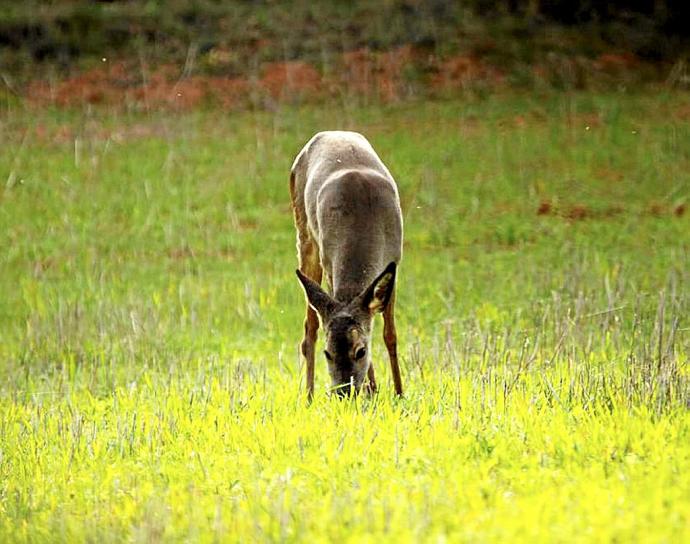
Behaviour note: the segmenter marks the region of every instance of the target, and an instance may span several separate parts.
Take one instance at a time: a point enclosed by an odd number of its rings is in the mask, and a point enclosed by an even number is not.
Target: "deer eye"
[[[358,349],[355,354],[355,359],[357,359],[358,360],[363,358],[366,354],[366,348],[362,347]]]
[[[324,354],[325,356],[328,361],[332,361],[332,355],[326,350],[324,350]]]

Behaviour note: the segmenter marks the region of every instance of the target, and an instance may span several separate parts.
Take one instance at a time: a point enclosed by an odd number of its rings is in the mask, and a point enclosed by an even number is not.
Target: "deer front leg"
[[[400,370],[397,355],[397,336],[394,317],[395,295],[395,291],[391,296],[389,301],[383,312],[384,325],[383,336],[384,340],[389,356],[395,391],[398,396],[402,396],[403,392]]]
[[[313,397],[314,387],[315,351],[315,346],[319,324],[318,318],[315,311],[307,304],[306,317],[304,323],[304,337],[301,343],[301,351],[306,361],[306,380],[307,398],[311,401]]]
[[[304,336],[301,345],[301,351],[306,361],[306,381],[307,397],[310,402],[313,398],[314,388],[315,356],[315,345],[317,338],[317,333],[319,326],[319,320],[316,312],[307,301],[306,308],[306,317],[304,323]],[[321,282],[323,273],[315,243],[311,240],[305,240],[301,238],[298,243],[300,262],[300,271],[308,277],[318,283]]]
[[[375,373],[374,369],[373,362],[371,362],[367,372],[368,380],[368,393],[373,396],[377,391],[377,387],[375,377]]]

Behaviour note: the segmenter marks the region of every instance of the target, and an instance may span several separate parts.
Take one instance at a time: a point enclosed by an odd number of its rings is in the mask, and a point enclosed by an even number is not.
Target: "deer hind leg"
[[[384,340],[389,356],[396,395],[402,396],[403,392],[401,377],[397,354],[397,336],[394,317],[395,295],[394,291],[386,307],[383,312],[384,325],[383,336]]]
[[[295,224],[297,231],[297,246],[300,271],[308,277],[320,284],[322,279],[322,269],[319,256],[318,246],[309,233],[301,195],[296,194],[295,177],[293,172],[290,181],[290,188]],[[313,397],[314,387],[315,347],[319,322],[316,311],[306,302],[306,316],[304,322],[304,335],[300,346],[302,354],[306,361],[306,381],[307,397],[310,401]]]

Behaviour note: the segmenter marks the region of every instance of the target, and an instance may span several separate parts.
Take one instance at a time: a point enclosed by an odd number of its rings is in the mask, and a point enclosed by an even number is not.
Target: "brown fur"
[[[397,355],[397,338],[394,319],[394,295],[396,267],[402,257],[402,218],[397,187],[390,173],[366,139],[358,133],[334,131],[318,133],[305,146],[294,161],[290,179],[290,189],[296,229],[300,279],[307,295],[306,315],[301,350],[306,360],[308,397],[312,398],[314,386],[315,345],[320,317],[326,332],[326,352],[333,386],[340,387],[352,382],[358,390],[365,376],[369,379],[370,390],[377,389],[370,354],[370,334],[373,315],[382,311],[384,320],[384,340],[388,350],[396,394],[403,394]],[[320,285],[325,274],[330,293],[324,292]]]

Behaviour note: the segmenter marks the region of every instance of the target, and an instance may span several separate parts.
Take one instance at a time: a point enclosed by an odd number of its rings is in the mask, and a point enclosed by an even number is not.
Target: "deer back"
[[[402,216],[396,183],[388,170],[364,136],[354,132],[331,131],[318,133],[305,146],[294,162],[292,172],[294,182],[295,206],[301,206],[310,237],[318,244],[320,260],[333,296],[339,301],[348,301],[358,294],[392,261],[399,262],[402,255]]]

